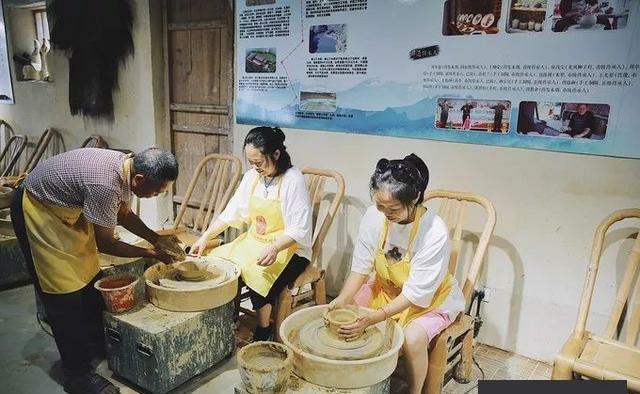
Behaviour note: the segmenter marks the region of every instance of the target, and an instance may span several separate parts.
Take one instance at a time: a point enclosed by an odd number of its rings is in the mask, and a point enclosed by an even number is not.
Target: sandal
[[[65,383],[64,388],[65,392],[72,394],[120,394],[120,389],[110,382],[110,381],[96,373],[89,373],[80,377],[70,379]]]

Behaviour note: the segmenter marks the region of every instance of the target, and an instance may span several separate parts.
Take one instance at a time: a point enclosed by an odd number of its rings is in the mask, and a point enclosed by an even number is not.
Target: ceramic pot
[[[536,23],[534,27],[534,30],[538,32],[541,31],[542,31],[542,24],[540,23]]]
[[[511,27],[514,29],[518,29],[519,27],[520,21],[517,19],[513,19],[511,23]]]
[[[527,30],[528,25],[527,22],[520,22],[519,27],[520,30]]]
[[[343,308],[339,308],[333,310],[327,311],[324,317],[325,321],[325,324],[333,335],[337,337],[341,337],[337,330],[343,325],[347,325],[352,324],[356,322],[358,318],[358,313],[350,309]]]
[[[535,27],[535,21],[529,21],[528,24],[528,30],[533,31]]]
[[[248,393],[255,394],[264,394],[285,393],[292,368],[292,362],[293,354],[287,346],[273,342],[255,342],[240,349],[237,354],[238,368],[245,389]]]

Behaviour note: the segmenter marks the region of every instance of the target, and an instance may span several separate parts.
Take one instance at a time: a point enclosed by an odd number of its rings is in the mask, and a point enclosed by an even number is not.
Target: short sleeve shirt
[[[129,182],[125,182],[123,168],[126,154],[116,151],[93,148],[82,148],[63,153],[53,157],[39,164],[27,177],[25,183],[27,192],[40,201],[49,204],[72,208],[82,208],[82,212],[86,219],[93,224],[108,228],[115,228],[117,223],[117,214],[122,203],[128,203],[131,199],[131,192]]]

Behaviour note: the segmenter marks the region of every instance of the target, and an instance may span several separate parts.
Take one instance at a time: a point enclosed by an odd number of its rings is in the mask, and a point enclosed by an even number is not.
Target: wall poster
[[[0,104],[14,104],[14,97],[9,62],[6,27],[4,12],[3,1],[0,0]]]
[[[640,0],[236,0],[236,118],[238,123],[429,139],[627,157],[640,158],[640,122],[636,116],[640,108]]]

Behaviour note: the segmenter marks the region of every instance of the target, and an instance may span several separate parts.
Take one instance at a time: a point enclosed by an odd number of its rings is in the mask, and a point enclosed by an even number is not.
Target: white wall
[[[337,294],[350,264],[350,255],[362,214],[369,204],[368,178],[380,157],[399,158],[413,151],[427,162],[431,172],[430,187],[469,191],[483,195],[492,201],[497,211],[498,219],[481,282],[487,287],[487,303],[482,306],[484,322],[480,335],[481,342],[544,361],[551,361],[572,329],[575,320],[594,231],[598,223],[613,210],[629,207],[640,207],[640,160],[623,159],[498,147],[304,130],[286,129],[287,145],[296,166],[332,167],[344,175],[347,184],[345,208],[335,223],[325,249],[324,263],[328,271],[328,293]],[[602,328],[623,269],[623,258],[615,248],[608,248],[601,273],[603,297],[594,302],[595,325]],[[251,126],[234,125],[235,153],[240,156],[244,137]],[[630,235],[630,229],[622,229],[615,233],[615,241]]]
[[[51,83],[16,81],[16,70],[11,60],[15,105],[0,105],[0,118],[9,123],[16,133],[27,135],[32,143],[37,142],[39,136],[47,127],[53,127],[62,134],[67,150],[77,148],[89,135],[96,134],[103,136],[112,148],[121,148],[138,151],[151,146],[168,146],[163,143],[164,128],[163,97],[163,72],[162,44],[161,16],[158,12],[161,3],[153,0],[138,0],[133,3],[134,21],[133,32],[135,55],[127,59],[125,67],[121,67],[119,75],[119,89],[114,94],[114,105],[115,119],[113,123],[84,118],[80,116],[71,116],[68,103],[68,59],[62,51],[51,51],[50,66],[55,81]],[[29,11],[10,8],[5,11],[11,57],[14,52],[31,51],[33,30]],[[143,201],[141,213],[145,221],[152,226],[163,223],[167,216],[166,202],[157,199]]]

